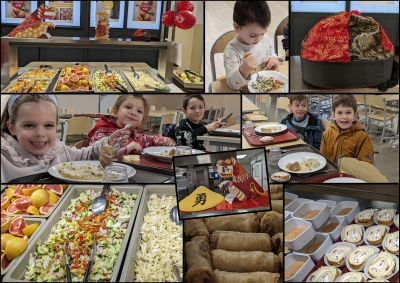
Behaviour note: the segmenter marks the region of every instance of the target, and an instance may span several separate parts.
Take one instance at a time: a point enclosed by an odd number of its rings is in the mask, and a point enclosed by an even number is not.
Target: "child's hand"
[[[270,68],[275,67],[279,65],[279,61],[277,57],[273,57],[273,56],[263,61],[263,62],[267,64],[267,66],[266,64],[267,69],[272,69]]]
[[[130,135],[130,131],[127,129],[119,129],[117,130],[109,136],[108,140],[108,144],[112,146],[114,146],[118,140],[121,134],[122,134],[122,137],[120,141],[120,146],[121,148],[126,146],[127,144],[128,139]]]
[[[142,147],[137,143],[136,142],[132,142],[127,145],[127,153],[129,154],[133,152],[136,153],[140,153],[142,151]]]
[[[221,122],[220,121],[216,121],[216,122],[208,124],[209,125],[205,125],[205,126],[207,130],[207,132],[216,131],[214,130],[218,129],[221,124]]]
[[[217,121],[221,124],[220,125],[226,126],[227,122],[222,120],[226,118],[224,117],[220,119]]]
[[[163,140],[162,140],[158,143],[162,146],[176,146],[175,142],[172,139],[165,137],[164,136]]]
[[[244,78],[247,78],[251,71],[255,70],[259,65],[257,58],[254,56],[253,56],[251,52],[247,52],[244,56],[243,61],[239,69]]]

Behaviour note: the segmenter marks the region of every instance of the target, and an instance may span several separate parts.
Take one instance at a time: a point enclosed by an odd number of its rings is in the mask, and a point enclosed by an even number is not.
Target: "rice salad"
[[[310,170],[311,170],[315,169],[321,166],[320,162],[317,158],[311,157],[306,157],[308,158],[304,158],[304,165]]]
[[[272,76],[259,75],[261,80],[263,84],[260,83],[255,80],[251,84],[256,93],[260,93],[269,92],[275,90],[280,89],[285,83],[277,79],[276,79]]]
[[[112,189],[106,196],[107,202],[107,207],[103,213],[96,215],[92,214],[92,201],[102,192],[97,192],[90,190],[80,193],[78,197],[72,200],[66,211],[63,211],[61,218],[56,225],[53,226],[47,239],[42,244],[40,239],[37,241],[36,252],[30,254],[29,263],[27,270],[24,276],[24,281],[49,282],[57,282],[66,281],[66,276],[64,246],[64,240],[68,239],[68,251],[72,282],[82,282],[90,258],[94,234],[96,237],[96,247],[90,274],[88,280],[91,281],[110,281],[121,247],[131,215],[133,207],[137,198],[137,194],[130,194]]]

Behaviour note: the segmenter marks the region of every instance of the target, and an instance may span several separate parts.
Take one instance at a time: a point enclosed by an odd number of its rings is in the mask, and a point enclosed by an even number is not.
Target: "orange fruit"
[[[5,189],[6,196],[9,197],[10,200],[13,196],[13,194],[15,189],[9,187]]]
[[[67,188],[67,184],[61,184],[61,187],[65,190]]]
[[[14,237],[14,236],[8,233],[2,233],[1,236],[1,250],[4,250],[5,248],[6,243],[9,239]]]
[[[18,216],[11,220],[9,231],[12,235],[21,237],[24,235],[22,231],[27,225],[25,220],[22,216]]]
[[[10,238],[7,242],[5,246],[6,255],[9,260],[11,260],[15,258],[21,254],[26,248],[27,247],[27,243],[24,239],[17,237],[13,237],[15,238]]]
[[[58,201],[59,197],[52,191],[47,191],[49,195],[49,200],[48,204],[54,204]]]
[[[2,233],[7,233],[9,228],[12,221],[12,219],[8,217],[2,217],[1,220],[1,233],[4,234]]]
[[[41,187],[43,186],[39,185],[35,187],[25,188],[22,189],[22,193],[26,196],[31,196],[33,192],[37,190],[38,189],[43,188]]]
[[[10,202],[10,198],[7,196],[5,196],[1,198],[1,209],[4,210],[9,206]]]
[[[38,227],[39,225],[38,223],[34,223],[32,224],[31,224],[25,227],[22,231],[28,238],[33,234]]]
[[[29,213],[33,215],[39,215],[39,210],[34,206],[32,205],[28,207],[26,211]]]
[[[48,204],[50,198],[49,194],[46,190],[42,189],[38,189],[33,192],[31,196],[31,200],[32,204],[38,208]]]
[[[11,202],[14,202],[17,198],[16,197],[12,197],[11,200]]]

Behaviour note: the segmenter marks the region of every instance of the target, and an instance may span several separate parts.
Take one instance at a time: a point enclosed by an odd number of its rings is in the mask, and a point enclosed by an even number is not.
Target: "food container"
[[[119,70],[123,73],[125,79],[130,83],[135,92],[144,93],[152,93],[157,92],[156,90],[138,86],[135,82],[136,78],[133,78],[133,72],[131,69],[123,68]],[[149,70],[144,68],[137,68],[135,69],[136,73],[140,72],[138,71],[146,73],[151,79],[142,83],[159,88],[165,88],[169,90],[170,92],[170,88],[164,83],[155,75]],[[142,76],[141,78],[140,76],[139,81],[143,82]]]
[[[285,207],[292,203],[294,200],[298,199],[298,196],[296,195],[291,193],[285,192],[284,195],[284,200],[285,204],[287,201],[285,200],[292,200],[292,202],[291,202],[286,205],[285,206]]]
[[[343,261],[339,266],[335,266],[335,267],[341,267],[345,266],[348,255],[352,252],[350,251],[354,250],[356,247],[356,245],[350,243],[344,242],[338,242],[338,243],[331,245],[326,251],[324,257],[324,261],[325,265],[330,266],[334,266],[334,265],[329,264],[328,260],[326,255],[331,251],[337,247],[340,246],[347,246],[351,247],[351,249],[347,254]]]
[[[303,266],[298,270],[294,276],[288,279],[284,278],[285,283],[286,282],[302,282],[302,281],[313,268],[314,268],[315,264],[311,259],[310,257],[305,255],[295,254],[294,253],[285,257],[284,262],[285,260],[285,272],[293,263],[298,262],[305,262]]]
[[[329,235],[334,242],[336,241],[339,236],[340,236],[343,229],[347,224],[347,223],[344,216],[330,216],[326,222],[318,229],[315,231],[317,232]],[[332,223],[338,223],[338,226],[331,232],[322,232],[322,230],[328,225]]]
[[[50,218],[46,222],[35,238],[35,244],[29,246],[26,250],[27,251],[26,256],[21,257],[18,261],[8,273],[4,279],[5,282],[24,282],[24,276],[26,271],[26,267],[29,263],[29,254],[36,252],[36,242],[39,238],[43,241],[46,240],[50,233],[53,226],[59,221],[63,211],[65,211],[71,203],[72,199],[76,198],[81,193],[87,190],[93,190],[100,193],[103,187],[102,185],[73,185],[60,205],[56,209]],[[127,245],[130,238],[130,235],[141,198],[143,187],[135,185],[111,185],[110,188],[114,188],[119,191],[137,195],[137,198],[133,207],[129,223],[126,229],[126,233],[121,244],[121,248],[118,256],[116,262],[110,281],[116,283],[118,276],[124,256]]]
[[[142,196],[140,206],[138,210],[137,219],[134,226],[129,246],[127,250],[126,256],[121,275],[120,282],[134,282],[135,278],[135,270],[136,260],[138,257],[138,253],[140,250],[140,233],[144,218],[145,214],[149,211],[146,204],[150,195],[155,193],[159,197],[164,195],[169,196],[176,196],[175,185],[149,185],[145,187]]]
[[[19,79],[48,79],[52,80],[57,74],[60,69],[48,69],[45,71],[54,71],[54,74],[46,77],[34,76],[32,76],[29,74],[31,71],[42,70],[44,69],[37,68],[33,68],[28,70],[19,76]]]
[[[295,250],[299,250],[301,249],[311,241],[315,236],[315,231],[313,228],[311,223],[307,221],[300,219],[296,218],[292,218],[285,222],[285,246],[291,249]],[[306,230],[302,232],[299,236],[292,240],[286,240],[286,234],[287,234],[294,229],[299,227],[306,228]]]
[[[63,194],[60,196],[59,197],[58,201],[57,201],[52,209],[45,215],[32,215],[14,214],[8,214],[13,217],[22,215],[28,217],[40,218],[44,219],[48,219],[56,209],[57,207],[62,201],[67,194],[70,189],[72,185],[67,185],[66,189],[63,190]],[[3,191],[1,197],[5,196],[5,191]],[[48,185],[53,185],[51,184],[45,184]]]
[[[299,250],[294,250],[293,252],[297,254],[301,254],[303,255],[310,256],[315,263],[317,263],[324,255],[327,250],[333,243],[333,242],[329,235],[320,233],[316,233],[316,235],[313,240],[306,245],[306,246]],[[311,254],[306,251],[312,244],[316,242],[316,241],[321,242],[323,242],[322,243],[318,249],[313,253],[311,253]]]
[[[293,212],[299,208],[302,204],[310,201],[313,202],[313,200],[301,198],[300,198],[295,199],[295,200],[285,207],[285,211],[287,211],[292,214],[293,214]]]
[[[292,216],[289,212],[285,211],[285,222],[291,218],[292,218]]]
[[[93,68],[91,69],[92,75],[92,77],[94,81],[94,88],[93,88],[95,93],[104,93],[102,94],[109,93],[117,93],[122,94],[125,93],[118,90],[119,89],[111,90],[103,90],[99,89],[98,80],[96,82],[96,72],[101,71],[99,72],[105,73],[105,71],[102,67],[102,69],[98,68]],[[109,69],[119,78],[118,82],[122,84],[130,93],[134,91],[133,90],[131,86],[128,82],[125,77],[119,69]]]
[[[336,206],[337,202],[329,200],[325,200],[322,199],[315,201],[318,202],[326,203],[328,207],[328,211],[330,211]]]
[[[33,88],[29,93],[46,93],[51,83],[51,79],[19,79],[19,78],[10,83],[10,85],[5,88],[1,93],[21,93],[21,90],[24,83],[26,81],[27,83],[24,89],[26,91],[28,91],[29,87],[34,85],[35,84],[41,83],[45,84],[40,88],[41,92],[34,92]],[[16,88],[17,89],[13,90],[12,90],[15,86]]]
[[[57,83],[60,79],[64,79],[66,77],[61,77],[61,73],[60,73],[55,82],[52,92],[56,93],[54,94],[63,93],[93,93],[94,89],[94,84],[92,88],[87,90],[83,89],[79,89],[79,85],[77,90],[56,90],[57,84]],[[93,77],[93,72],[91,68],[88,75],[88,77],[93,81],[91,82],[95,83]],[[87,82],[87,86],[89,83],[90,82]]]
[[[301,218],[312,223],[314,228],[315,229],[316,229],[320,228],[329,217],[329,211],[326,204],[325,203],[313,202],[306,202],[300,206],[297,210],[293,212],[292,217]],[[312,210],[320,210],[320,211],[314,218],[308,219],[302,218],[304,217],[301,216]]]
[[[330,211],[330,215],[344,216],[347,223],[350,224],[354,219],[357,214],[360,210],[358,202],[354,201],[343,201],[339,203]],[[352,208],[352,209],[348,214],[344,215],[338,215],[338,214],[342,209],[346,209],[344,208]]]
[[[1,271],[1,277],[5,276],[11,268],[13,268],[18,260],[25,257],[29,258],[28,251],[33,248],[34,250],[36,246],[37,236],[43,227],[46,221],[46,219],[33,218],[27,217],[23,215],[18,215],[21,216],[25,219],[27,226],[36,223],[40,224],[39,225],[38,227],[28,240],[28,244],[26,248],[23,253],[22,253],[17,257],[13,259],[7,267],[7,268]],[[7,282],[9,280],[4,279],[3,282]]]
[[[181,85],[185,88],[192,89],[204,89],[204,80],[200,83],[186,82],[179,77],[177,73],[180,72],[185,74],[185,71],[183,70],[173,70],[173,78],[175,78],[178,82]],[[198,74],[192,71],[194,73],[199,76]]]

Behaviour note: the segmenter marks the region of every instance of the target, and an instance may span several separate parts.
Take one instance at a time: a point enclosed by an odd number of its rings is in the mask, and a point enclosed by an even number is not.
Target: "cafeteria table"
[[[249,89],[248,89],[247,85],[243,86],[241,90],[234,90],[232,89],[227,85],[226,78],[225,78],[218,80],[211,83],[213,93],[232,93],[230,94],[237,93],[250,93]],[[263,70],[267,70],[279,72],[287,76],[288,76],[289,70],[289,62],[285,61],[273,69],[268,69],[264,68]],[[272,91],[267,93],[275,93]],[[254,71],[253,70],[252,74],[256,72]],[[289,92],[289,88],[288,91],[286,92]]]
[[[215,151],[220,151],[220,147],[231,147],[235,148],[240,149],[241,147],[240,137],[236,138],[237,137],[216,136],[213,136],[206,134],[202,136],[197,136],[197,139],[200,140],[209,141],[209,145],[212,146],[216,146],[217,150]],[[237,130],[241,129],[239,124],[235,124],[224,129],[233,129]]]
[[[290,91],[296,93],[355,93],[363,93],[376,94],[381,92],[375,87],[368,87],[346,88],[323,88],[312,85],[306,82],[302,78],[301,69],[301,65],[300,56],[290,56]],[[396,86],[388,89],[385,93],[399,93],[399,83]]]
[[[242,114],[249,114],[255,112],[253,111],[258,111],[260,110],[259,107],[252,102],[244,95],[242,95]]]

